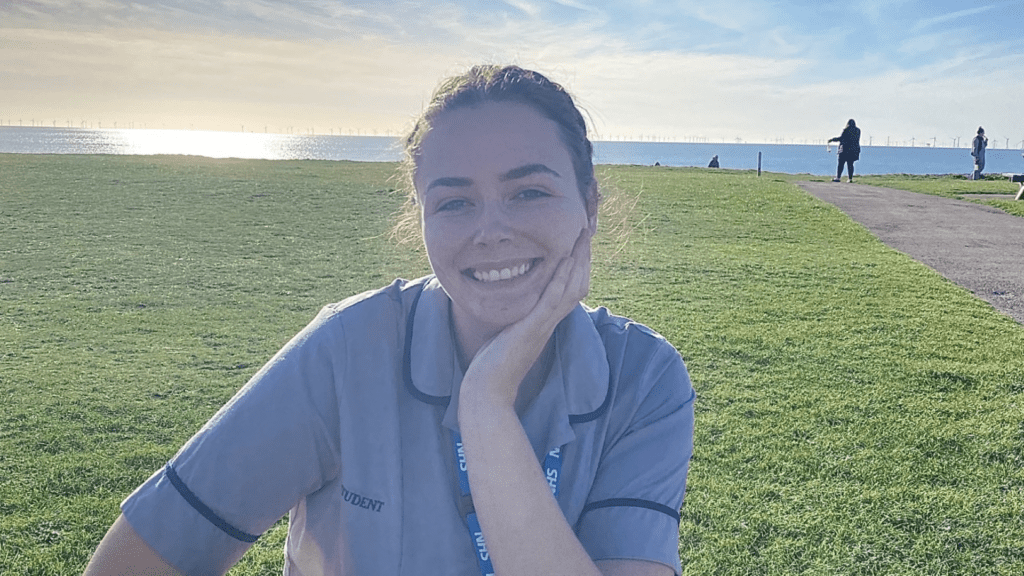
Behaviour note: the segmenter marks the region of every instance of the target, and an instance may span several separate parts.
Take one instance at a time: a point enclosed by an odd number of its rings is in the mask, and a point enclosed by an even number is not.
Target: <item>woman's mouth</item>
[[[477,281],[486,283],[506,280],[510,280],[523,275],[530,271],[536,262],[536,260],[530,260],[530,261],[514,266],[491,269],[470,269],[465,272],[470,275]]]

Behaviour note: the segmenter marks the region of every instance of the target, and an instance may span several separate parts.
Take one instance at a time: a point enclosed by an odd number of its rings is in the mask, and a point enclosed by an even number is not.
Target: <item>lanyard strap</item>
[[[455,467],[458,479],[459,497],[459,513],[465,519],[476,554],[482,576],[493,576],[494,571],[478,519],[472,501],[467,470],[467,463],[459,432],[452,431],[451,436],[455,458]],[[553,495],[557,497],[561,477],[562,465],[561,447],[556,447],[545,456],[543,471]]]

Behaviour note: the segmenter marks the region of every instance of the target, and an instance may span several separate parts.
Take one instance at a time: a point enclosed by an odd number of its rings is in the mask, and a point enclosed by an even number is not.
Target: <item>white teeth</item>
[[[530,267],[530,263],[525,263],[519,266],[499,270],[481,271],[474,271],[473,275],[476,280],[483,282],[492,282],[500,280],[508,280],[524,274]]]

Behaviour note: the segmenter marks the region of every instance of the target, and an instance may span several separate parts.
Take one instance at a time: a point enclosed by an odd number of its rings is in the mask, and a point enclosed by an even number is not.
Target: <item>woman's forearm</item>
[[[600,575],[599,571],[567,522],[553,495],[517,415],[511,406],[498,406],[464,393],[460,398],[459,417],[461,436],[468,463],[468,473],[474,504],[490,557],[497,572],[504,576],[546,574]]]

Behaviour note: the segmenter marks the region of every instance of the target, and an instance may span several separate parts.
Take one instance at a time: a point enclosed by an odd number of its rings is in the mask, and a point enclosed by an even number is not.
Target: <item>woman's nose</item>
[[[498,202],[485,203],[476,221],[477,228],[473,239],[475,243],[484,245],[489,244],[494,244],[504,241],[510,241],[512,237],[512,230],[509,215],[505,209]]]

